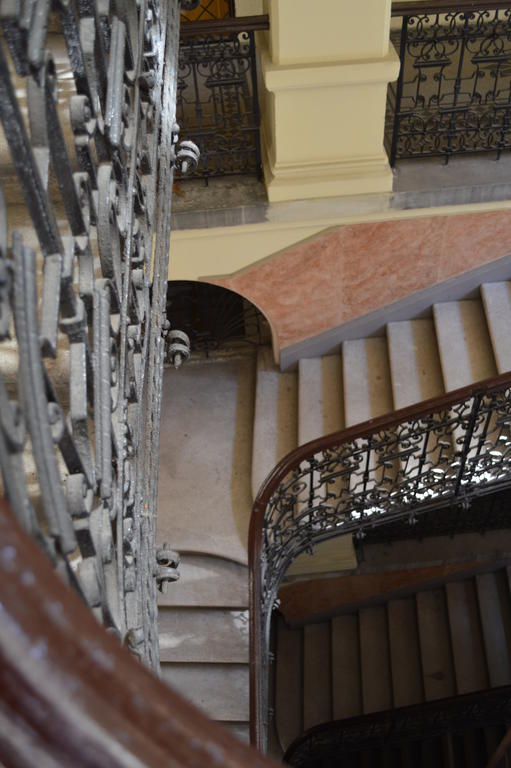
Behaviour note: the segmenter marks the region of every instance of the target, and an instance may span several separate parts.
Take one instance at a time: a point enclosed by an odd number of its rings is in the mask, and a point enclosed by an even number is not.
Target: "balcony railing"
[[[398,82],[388,88],[386,131],[386,145],[392,167],[400,159],[434,156],[442,156],[447,163],[450,156],[493,151],[497,158],[511,147],[511,7],[509,2],[452,2],[437,0],[437,2],[398,2],[392,4],[392,16],[402,18],[401,29],[390,36],[400,56],[401,66]]]
[[[251,622],[251,723],[253,744],[265,749],[268,721],[268,676],[270,623],[280,584],[289,565],[302,552],[312,553],[315,545],[330,538],[348,534],[363,538],[366,531],[404,518],[413,526],[418,516],[456,504],[468,504],[472,498],[511,486],[511,373],[481,383],[313,441],[293,451],[278,464],[263,485],[254,503],[249,538]]]
[[[237,174],[261,175],[260,125],[256,63],[255,31],[269,28],[268,16],[191,22],[182,26],[179,59],[177,103],[177,119],[182,131],[198,145],[202,156],[194,175],[204,178]]]

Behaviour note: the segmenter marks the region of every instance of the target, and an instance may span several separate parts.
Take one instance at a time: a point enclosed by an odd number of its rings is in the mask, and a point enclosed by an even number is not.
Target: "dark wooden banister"
[[[489,395],[511,386],[511,372],[487,379],[422,402],[311,441],[288,453],[274,468],[263,483],[254,501],[249,531],[250,646],[250,722],[252,743],[260,749],[264,747],[264,741],[261,705],[262,701],[262,663],[261,652],[263,637],[261,622],[261,552],[265,513],[272,497],[285,477],[302,462],[317,453],[354,440],[366,438],[381,430],[388,430],[404,422],[425,417],[432,413],[444,410],[477,395]]]
[[[487,724],[495,725],[495,717],[502,722],[508,712],[511,699],[511,686],[502,686],[488,690],[484,690],[392,709],[343,719],[324,722],[312,727],[297,737],[288,747],[283,759],[285,763],[303,765],[299,755],[305,747],[305,753],[314,750],[315,740],[322,752],[317,758],[319,765],[322,758],[327,765],[329,756],[338,755],[338,747],[348,743],[352,751],[369,750],[429,739],[451,732],[479,727],[486,714]],[[498,764],[493,762],[491,758],[486,768],[497,768]]]
[[[223,34],[231,32],[235,32],[260,31],[269,29],[269,15],[258,15],[256,16],[250,16],[231,18],[227,18],[219,20],[206,20],[192,21],[181,25],[180,30],[180,37],[185,38],[191,36],[196,36],[218,34]]]
[[[511,8],[511,2],[508,0],[479,1],[475,0],[462,0],[458,2],[452,2],[448,0],[437,0],[430,2],[427,0],[422,0],[419,2],[396,2],[392,3],[391,14],[393,17],[410,16],[427,13],[450,13],[483,10],[495,10]]]
[[[0,500],[0,761],[8,768],[31,768],[36,765],[82,768],[134,768],[139,765],[154,768],[202,768],[206,766],[232,768],[272,768],[276,763],[244,745],[220,726],[207,718],[150,672],[97,623],[84,602],[65,585],[34,541],[21,527],[5,502]]]

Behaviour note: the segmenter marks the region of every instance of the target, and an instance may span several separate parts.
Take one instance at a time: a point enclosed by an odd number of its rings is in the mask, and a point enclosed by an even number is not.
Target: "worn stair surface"
[[[158,538],[182,553],[181,581],[170,586],[161,604],[161,644],[163,676],[215,718],[229,724],[240,736],[248,737],[248,676],[245,625],[247,606],[247,536],[252,500],[265,477],[288,451],[309,440],[435,396],[489,376],[511,370],[511,283],[484,284],[477,297],[433,306],[429,317],[388,324],[384,336],[343,342],[340,354],[301,360],[296,371],[281,372],[273,362],[270,347],[262,347],[257,354],[190,364],[181,371],[166,370],[162,403]],[[314,558],[303,554],[290,566],[289,576],[355,569],[358,561],[350,537],[341,537],[317,546]],[[343,712],[344,698],[368,708],[387,704],[390,696],[390,671],[377,691],[365,686],[335,701],[336,711]],[[356,620],[374,624],[374,632],[364,642],[364,651],[370,655],[386,623],[380,612]],[[326,713],[327,704],[314,693],[307,704],[307,723]],[[428,678],[428,688],[453,689],[454,678]],[[319,628],[317,642],[328,646],[330,634]],[[345,663],[353,676],[355,669],[345,657]]]
[[[297,736],[312,727],[329,721],[366,715],[476,692],[511,684],[511,568],[501,567],[406,596],[387,600],[380,604],[363,606],[321,622],[311,623],[293,630],[280,615],[276,623],[275,717],[281,747],[285,751]],[[465,765],[459,762],[441,762],[436,765]],[[484,767],[485,761],[465,764]]]
[[[182,371],[166,370],[162,405],[158,537],[160,543],[166,542],[181,553],[180,580],[170,585],[159,601],[159,630],[162,677],[187,698],[247,743],[249,737],[248,688],[248,606],[247,535],[252,503],[250,479],[255,373],[255,356],[248,354],[225,359],[218,358],[185,367]]]
[[[242,740],[248,743],[249,737],[248,687],[248,582],[246,566],[213,556],[184,553],[182,557],[179,581],[171,585],[159,600],[159,634],[162,677],[212,718],[219,721]]]

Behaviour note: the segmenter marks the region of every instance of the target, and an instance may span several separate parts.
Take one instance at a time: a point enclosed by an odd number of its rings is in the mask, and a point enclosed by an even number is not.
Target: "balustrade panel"
[[[114,3],[73,0],[38,0],[32,3],[2,3],[0,51],[0,335],[0,441],[1,489],[23,526],[36,538],[63,578],[83,596],[98,619],[153,668],[159,664],[156,618],[156,579],[176,578],[172,552],[165,552],[165,564],[157,563],[155,536],[159,409],[165,336],[168,326],[165,314],[173,166],[176,159],[177,127],[175,121],[179,8],[177,0],[118,0]]]

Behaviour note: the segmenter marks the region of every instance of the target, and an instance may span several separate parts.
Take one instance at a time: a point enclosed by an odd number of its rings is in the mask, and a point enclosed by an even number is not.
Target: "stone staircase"
[[[479,297],[434,305],[429,317],[387,324],[381,336],[343,342],[341,354],[300,360],[297,371],[280,373],[273,364],[270,349],[262,349],[259,353],[252,475],[254,495],[269,472],[288,450],[315,438],[416,403],[511,369],[511,282],[482,284]]]
[[[166,370],[162,414],[158,538],[182,553],[181,581],[170,586],[160,605],[162,675],[214,718],[223,722],[243,738],[248,736],[247,534],[253,496],[268,473],[288,451],[309,440],[511,369],[511,282],[483,284],[478,295],[465,300],[434,305],[429,316],[388,324],[381,336],[343,342],[340,354],[300,360],[297,370],[281,372],[274,363],[270,348],[259,348],[256,358],[250,354],[193,362],[180,371]],[[350,536],[320,544],[313,559],[305,554],[294,563],[289,573],[305,574],[354,568],[357,562]]]
[[[310,623],[298,628],[290,628],[280,615],[277,620],[275,688],[276,727],[281,748],[285,751],[295,738],[313,726],[331,721],[416,705],[511,684],[511,614],[510,567],[500,567],[407,596],[362,606],[322,622]],[[420,737],[401,750],[393,750],[395,766],[437,765],[482,768],[506,729],[503,722],[501,729],[491,728],[433,739],[426,747],[430,762],[422,762]],[[373,756],[367,753],[334,764],[345,766],[380,766],[386,755],[375,751]]]

